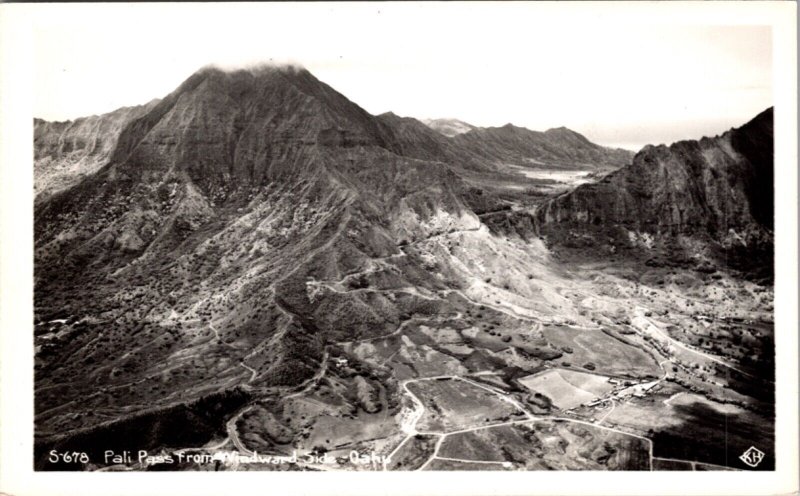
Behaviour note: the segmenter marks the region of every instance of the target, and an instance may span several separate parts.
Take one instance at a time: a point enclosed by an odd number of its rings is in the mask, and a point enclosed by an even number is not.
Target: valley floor
[[[182,452],[206,452],[220,460],[215,469],[410,470],[696,470],[751,469],[738,458],[751,444],[767,454],[760,468],[772,466],[772,380],[744,357],[754,348],[746,343],[771,339],[771,298],[762,288],[724,275],[712,278],[702,274],[658,269],[632,276],[629,266],[562,266],[539,243],[497,237],[483,228],[452,232],[404,247],[401,255],[375,261],[361,273],[353,272],[340,281],[308,281],[310,291],[402,294],[445,303],[438,315],[413,315],[390,333],[328,344],[316,375],[289,394],[259,396],[226,421],[227,437],[198,448],[183,448]],[[397,259],[429,255],[459,269],[467,283],[461,288],[437,289],[372,285],[352,289],[348,281],[390,270]],[[258,462],[258,455],[286,456],[286,463]],[[183,469],[203,469],[188,463]]]

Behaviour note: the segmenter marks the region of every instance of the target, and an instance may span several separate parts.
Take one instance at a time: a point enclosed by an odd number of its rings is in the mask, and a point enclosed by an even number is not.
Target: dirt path
[[[447,461],[457,462],[464,463],[485,464],[500,465],[506,468],[511,468],[513,465],[509,462],[490,461],[478,460],[472,460],[437,456],[436,459]]]
[[[355,346],[362,343],[366,343],[390,338],[397,335],[401,333],[406,326],[414,322],[426,322],[430,320],[429,318],[418,318],[414,317],[403,322],[393,331],[391,333],[375,337],[371,337],[353,341],[341,341],[336,344],[345,345],[349,344]]]
[[[209,322],[209,328],[211,329],[215,336],[218,341],[224,345],[230,348],[238,351],[238,349],[229,343],[223,340],[220,335],[218,331],[214,326],[213,323]]]
[[[258,374],[258,372],[254,369],[243,362],[241,362],[240,365],[251,373],[251,376],[248,382],[252,382],[257,378]]]
[[[217,446],[225,445],[229,439],[238,451],[247,456],[252,456],[253,452],[246,448],[239,438],[236,426],[239,419],[246,413],[256,406],[251,404],[238,411],[226,424],[226,429],[228,437]],[[320,370],[311,378],[304,382],[301,386],[302,389],[294,393],[285,396],[284,399],[289,399],[304,394],[314,386],[317,382],[323,378],[327,370],[328,360],[328,351],[326,347],[323,353]],[[208,449],[217,449],[217,447],[209,447]],[[255,375],[255,370],[249,368]]]
[[[284,397],[284,400],[303,395],[316,385],[325,375],[327,371],[329,354],[327,347],[323,350],[323,355],[321,359],[321,366],[318,372],[311,378],[307,380],[301,385],[302,389],[294,393],[288,395]]]
[[[246,356],[243,359],[239,364],[242,367],[251,373],[248,383],[252,383],[258,376],[258,372],[243,361],[254,353],[251,353]],[[214,326],[213,323],[209,323],[209,327],[213,332],[217,340],[224,345],[229,348],[237,351],[241,351],[239,349],[229,343],[225,342],[221,337],[218,331]]]
[[[228,434],[228,438],[239,452],[247,456],[252,456],[253,452],[246,448],[241,442],[238,435],[236,424],[242,415],[253,409],[255,405],[249,405],[241,410],[226,423],[226,430]]]
[[[614,411],[616,405],[616,401],[614,399],[610,399],[611,407],[608,412],[606,412],[602,418],[597,421],[596,425],[600,426],[604,420]]]

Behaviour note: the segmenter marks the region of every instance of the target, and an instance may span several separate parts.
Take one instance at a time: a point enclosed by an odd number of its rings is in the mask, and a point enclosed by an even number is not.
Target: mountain
[[[448,139],[433,131],[419,120],[407,117],[401,117],[391,112],[377,115],[378,120],[385,124],[394,131],[399,146],[398,150],[400,154],[422,159],[452,163],[457,163],[458,154]]]
[[[475,129],[452,138],[455,145],[459,148],[493,161],[523,166],[544,166],[570,169],[611,167],[616,168],[629,164],[634,153],[626,150],[606,148],[592,143],[582,135],[563,127],[542,132],[534,131],[508,124],[502,127],[495,127]]]
[[[537,216],[543,232],[552,234],[560,239],[581,237],[592,245],[592,250],[607,244],[609,234],[622,247],[636,244],[642,237],[655,236],[660,240],[693,239],[709,240],[723,249],[728,262],[743,261],[750,257],[743,254],[731,260],[733,251],[755,249],[760,253],[771,252],[773,225],[773,111],[770,107],[740,128],[730,130],[717,137],[678,142],[670,146],[648,146],[636,154],[631,164],[611,173],[598,182],[582,185],[571,191],[549,201],[538,209]],[[697,252],[698,247],[694,245],[677,250],[681,256]],[[765,270],[771,271],[771,259],[760,258]]]
[[[336,280],[370,265],[373,258],[402,255],[397,246],[456,229],[477,229],[480,223],[458,194],[462,182],[447,166],[414,157],[437,153],[420,144],[404,156],[403,136],[302,69],[269,67],[253,71],[202,70],[123,128],[107,164],[75,185],[36,204],[35,306],[41,345],[36,378],[40,386],[61,384],[87,366],[93,379],[72,386],[67,397],[82,397],[78,410],[64,416],[56,406],[65,400],[64,389],[53,387],[37,395],[37,418],[42,432],[94,428],[119,401],[109,392],[155,373],[171,386],[141,384],[125,392],[130,411],[142,411],[200,398],[250,376],[247,367],[258,370],[265,386],[290,386],[308,379],[318,367],[326,341],[381,333],[395,325],[403,315],[434,308],[427,299],[411,295],[395,300],[364,293],[314,299],[308,280]],[[442,282],[420,282],[419,261],[386,275],[398,286],[421,287]],[[65,318],[71,331],[58,337],[48,331],[57,320]],[[175,368],[176,362],[206,365]]]
[[[40,433],[94,429],[117,407],[122,389],[130,412],[170,408],[226,390],[226,384],[246,384],[252,368],[263,387],[291,387],[309,379],[320,364],[328,342],[369,337],[390,331],[411,314],[435,314],[446,302],[431,299],[426,292],[459,286],[457,273],[447,264],[440,265],[441,279],[430,279],[431,259],[405,255],[404,247],[453,232],[477,232],[483,225],[473,210],[490,211],[499,200],[473,186],[487,177],[506,177],[524,185],[523,179],[503,174],[485,155],[468,153],[417,120],[386,114],[374,117],[300,67],[269,67],[228,72],[212,68],[201,69],[161,100],[137,109],[124,109],[98,118],[118,126],[96,126],[97,160],[106,160],[96,171],[37,201],[35,212],[35,305],[39,351],[37,358],[37,421]],[[339,293],[308,282],[341,280],[360,272],[378,277],[383,288],[414,288],[396,297],[380,292]],[[72,157],[58,154],[43,131],[34,140],[37,156]],[[60,387],[87,366],[92,379],[71,385],[68,394]],[[66,398],[84,398],[67,416],[58,407]],[[158,376],[164,380],[153,385],[141,379]],[[37,160],[37,180],[44,179],[38,168],[47,164]],[[195,365],[176,369],[176,362]]]
[[[509,429],[502,441],[480,441],[476,446],[513,445],[509,462],[522,469],[646,469],[652,467],[651,446],[622,434],[596,431],[587,421],[550,422],[548,415],[571,416],[590,390],[611,395],[608,378],[639,384],[660,382],[665,397],[628,408],[670,407],[664,400],[679,393],[688,406],[674,424],[654,425],[652,436],[684,436],[663,446],[697,447],[697,439],[714,441],[699,456],[712,463],[726,463],[724,449],[769,439],[771,330],[769,289],[728,276],[718,284],[707,272],[682,272],[680,288],[697,302],[689,312],[648,281],[678,276],[658,264],[630,271],[635,252],[609,269],[563,263],[562,241],[615,230],[617,216],[584,219],[575,206],[610,204],[630,218],[662,212],[646,201],[678,201],[677,192],[652,193],[674,169],[698,172],[686,180],[718,182],[739,172],[756,224],[769,217],[758,201],[768,201],[758,163],[769,155],[761,121],[730,134],[729,143],[746,161],[721,144],[683,166],[684,152],[646,162],[592,143],[564,127],[541,133],[511,126],[474,130],[448,138],[417,120],[390,114],[373,116],[301,67],[266,66],[248,70],[200,69],[166,97],[136,110],[121,110],[96,119],[113,122],[74,138],[96,144],[79,146],[93,164],[38,197],[34,207],[35,456],[37,469],[147,469],[148,464],[103,464],[105,450],[143,450],[166,457],[189,451],[286,454],[330,451],[343,460],[351,449],[397,456],[390,468],[434,467],[435,433],[446,451],[445,431],[502,424]],[[719,373],[703,359],[670,352],[644,319],[650,308],[682,329],[693,329],[698,315],[718,317],[727,330],[696,336],[727,351]],[[48,168],[68,167],[74,159],[64,125],[36,122],[35,157],[37,188],[49,184]],[[712,429],[720,415],[687,393],[703,392],[703,402],[726,401],[725,412],[747,408],[746,422],[732,415],[725,432]],[[697,200],[695,229],[716,236],[725,225],[711,219],[709,194]],[[88,452],[93,462],[82,466],[48,463],[50,449]],[[665,169],[635,190],[635,167]],[[645,222],[632,233],[640,239],[659,229]],[[719,166],[705,172],[699,159],[719,155]],[[714,289],[720,300],[702,302],[695,292]],[[647,432],[648,427],[613,418],[631,432]],[[532,431],[525,422],[530,412],[545,415]],[[686,426],[700,426],[709,437],[683,435]],[[732,328],[745,320],[755,322],[735,337]],[[299,462],[290,467],[319,469],[318,463]],[[699,350],[695,335],[678,336]],[[586,391],[570,386],[574,380],[590,383]],[[597,237],[593,256],[604,256]],[[634,419],[658,417],[648,410]],[[189,463],[171,468],[198,469]]]
[[[149,111],[157,102],[157,100],[141,106],[125,107],[106,114],[81,118],[74,121],[50,122],[39,119],[34,119],[35,195],[44,197],[73,185],[82,178],[95,172],[108,161],[121,131],[129,122]]]
[[[447,137],[453,137],[459,134],[462,134],[475,129],[477,127],[457,119],[423,119],[422,121],[425,125]]]

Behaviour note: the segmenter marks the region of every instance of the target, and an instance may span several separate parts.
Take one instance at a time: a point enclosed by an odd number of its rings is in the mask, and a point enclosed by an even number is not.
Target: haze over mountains
[[[422,122],[426,125],[435,130],[448,137],[453,137],[459,134],[465,133],[476,128],[477,127],[457,119],[447,119],[441,118],[439,119],[423,119]]]
[[[624,304],[604,298],[640,298],[640,287],[612,269],[649,266],[654,279],[675,277],[674,264],[686,270],[690,287],[728,283],[720,292],[746,291],[749,306],[732,301],[712,305],[722,318],[744,318],[743,311],[769,316],[771,260],[731,260],[732,248],[767,253],[772,249],[772,111],[720,137],[631,152],[599,146],[565,127],[539,132],[513,126],[480,129],[457,121],[422,122],[389,113],[374,117],[300,67],[264,67],[253,70],[202,69],[161,100],[70,123],[35,122],[35,212],[36,410],[37,454],[51,446],[101,450],[100,438],[125,447],[126,432],[141,432],[137,447],[149,450],[199,446],[224,436],[239,449],[284,452],[291,446],[310,449],[341,434],[341,443],[373,443],[352,432],[407,432],[409,401],[400,382],[436,375],[460,376],[493,371],[500,375],[494,387],[524,389],[517,379],[550,368],[571,368],[557,360],[571,347],[548,335],[549,329],[604,328],[616,346],[629,347],[618,363],[585,360],[581,366],[631,380],[676,374],[688,392],[703,389],[698,373],[666,370],[659,360],[690,361],[673,357],[641,336],[628,337]],[[771,368],[770,326],[744,338],[754,352],[746,360],[737,349],[723,381],[749,415],[770,415],[769,388],[749,381],[754,371]],[[573,279],[559,259],[612,265],[601,277],[621,286],[602,297]],[[573,468],[641,468],[644,458],[593,453]],[[326,405],[323,413],[293,402],[295,396]],[[670,296],[658,305],[691,314]],[[531,400],[544,412],[557,407],[538,396]],[[396,434],[386,434],[385,454],[393,450]],[[757,273],[757,283],[732,283]],[[327,435],[329,421],[344,426]],[[719,373],[704,362],[706,378]],[[718,452],[701,461],[718,464]]]

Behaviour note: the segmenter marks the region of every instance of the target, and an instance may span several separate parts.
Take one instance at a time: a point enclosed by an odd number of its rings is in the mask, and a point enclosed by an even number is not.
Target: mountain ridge
[[[48,121],[34,117],[34,151],[35,175],[34,192],[37,197],[37,201],[74,184],[81,177],[94,173],[107,162],[115,149],[120,132],[130,121],[147,112],[159,102],[157,98],[143,105],[122,107],[106,114],[94,115],[63,121]]]
[[[36,202],[34,209],[35,414],[37,467],[45,466],[49,448],[102,450],[103,439],[153,451],[203,445],[224,436],[253,450],[278,452],[307,442],[309,448],[337,446],[337,422],[353,422],[359,433],[395,431],[409,403],[402,381],[413,377],[458,376],[496,370],[496,385],[518,396],[523,378],[550,368],[582,367],[632,379],[651,380],[666,371],[639,346],[647,346],[619,322],[639,286],[620,281],[622,303],[600,316],[590,302],[611,299],[604,286],[593,300],[594,288],[561,261],[557,236],[587,235],[567,197],[587,185],[560,196],[552,186],[595,181],[593,174],[643,167],[643,159],[595,145],[576,132],[560,128],[540,132],[514,127],[474,129],[449,139],[418,120],[389,113],[373,116],[302,68],[228,71],[207,67],[195,73],[164,98],[138,114],[129,116],[102,141],[115,145],[97,169]],[[585,351],[566,344],[565,337],[584,328],[591,339],[605,339],[591,353],[626,349],[608,359],[576,358]],[[764,141],[749,131],[730,140],[755,158]],[[526,404],[544,413],[554,408],[545,397],[530,396]],[[723,379],[748,392],[739,375],[728,373]],[[331,406],[318,417],[302,404]],[[597,238],[587,238],[595,256],[604,256]],[[597,184],[631,173],[612,172]],[[44,150],[57,139],[33,141]],[[185,431],[194,421],[199,432]]]
[[[547,165],[556,168],[574,169],[580,167],[598,168],[599,166],[620,167],[627,164],[633,156],[632,152],[620,149],[613,149],[592,143],[581,134],[566,128],[557,128],[542,132],[529,130],[509,123],[501,127],[478,128],[456,136],[452,140],[459,146],[493,160],[522,166]]]
[[[591,237],[606,236],[601,229],[593,235],[591,226],[611,226],[627,230],[632,233],[646,233],[673,238],[681,236],[700,236],[724,247],[739,245],[765,245],[765,249],[757,249],[758,253],[771,251],[773,220],[773,155],[772,107],[743,125],[711,138],[678,141],[670,145],[646,146],[634,158],[630,165],[610,173],[600,181],[580,186],[546,202],[535,213],[543,232],[553,232],[556,225],[563,224],[577,236],[582,232]],[[619,240],[621,247],[627,244]]]

